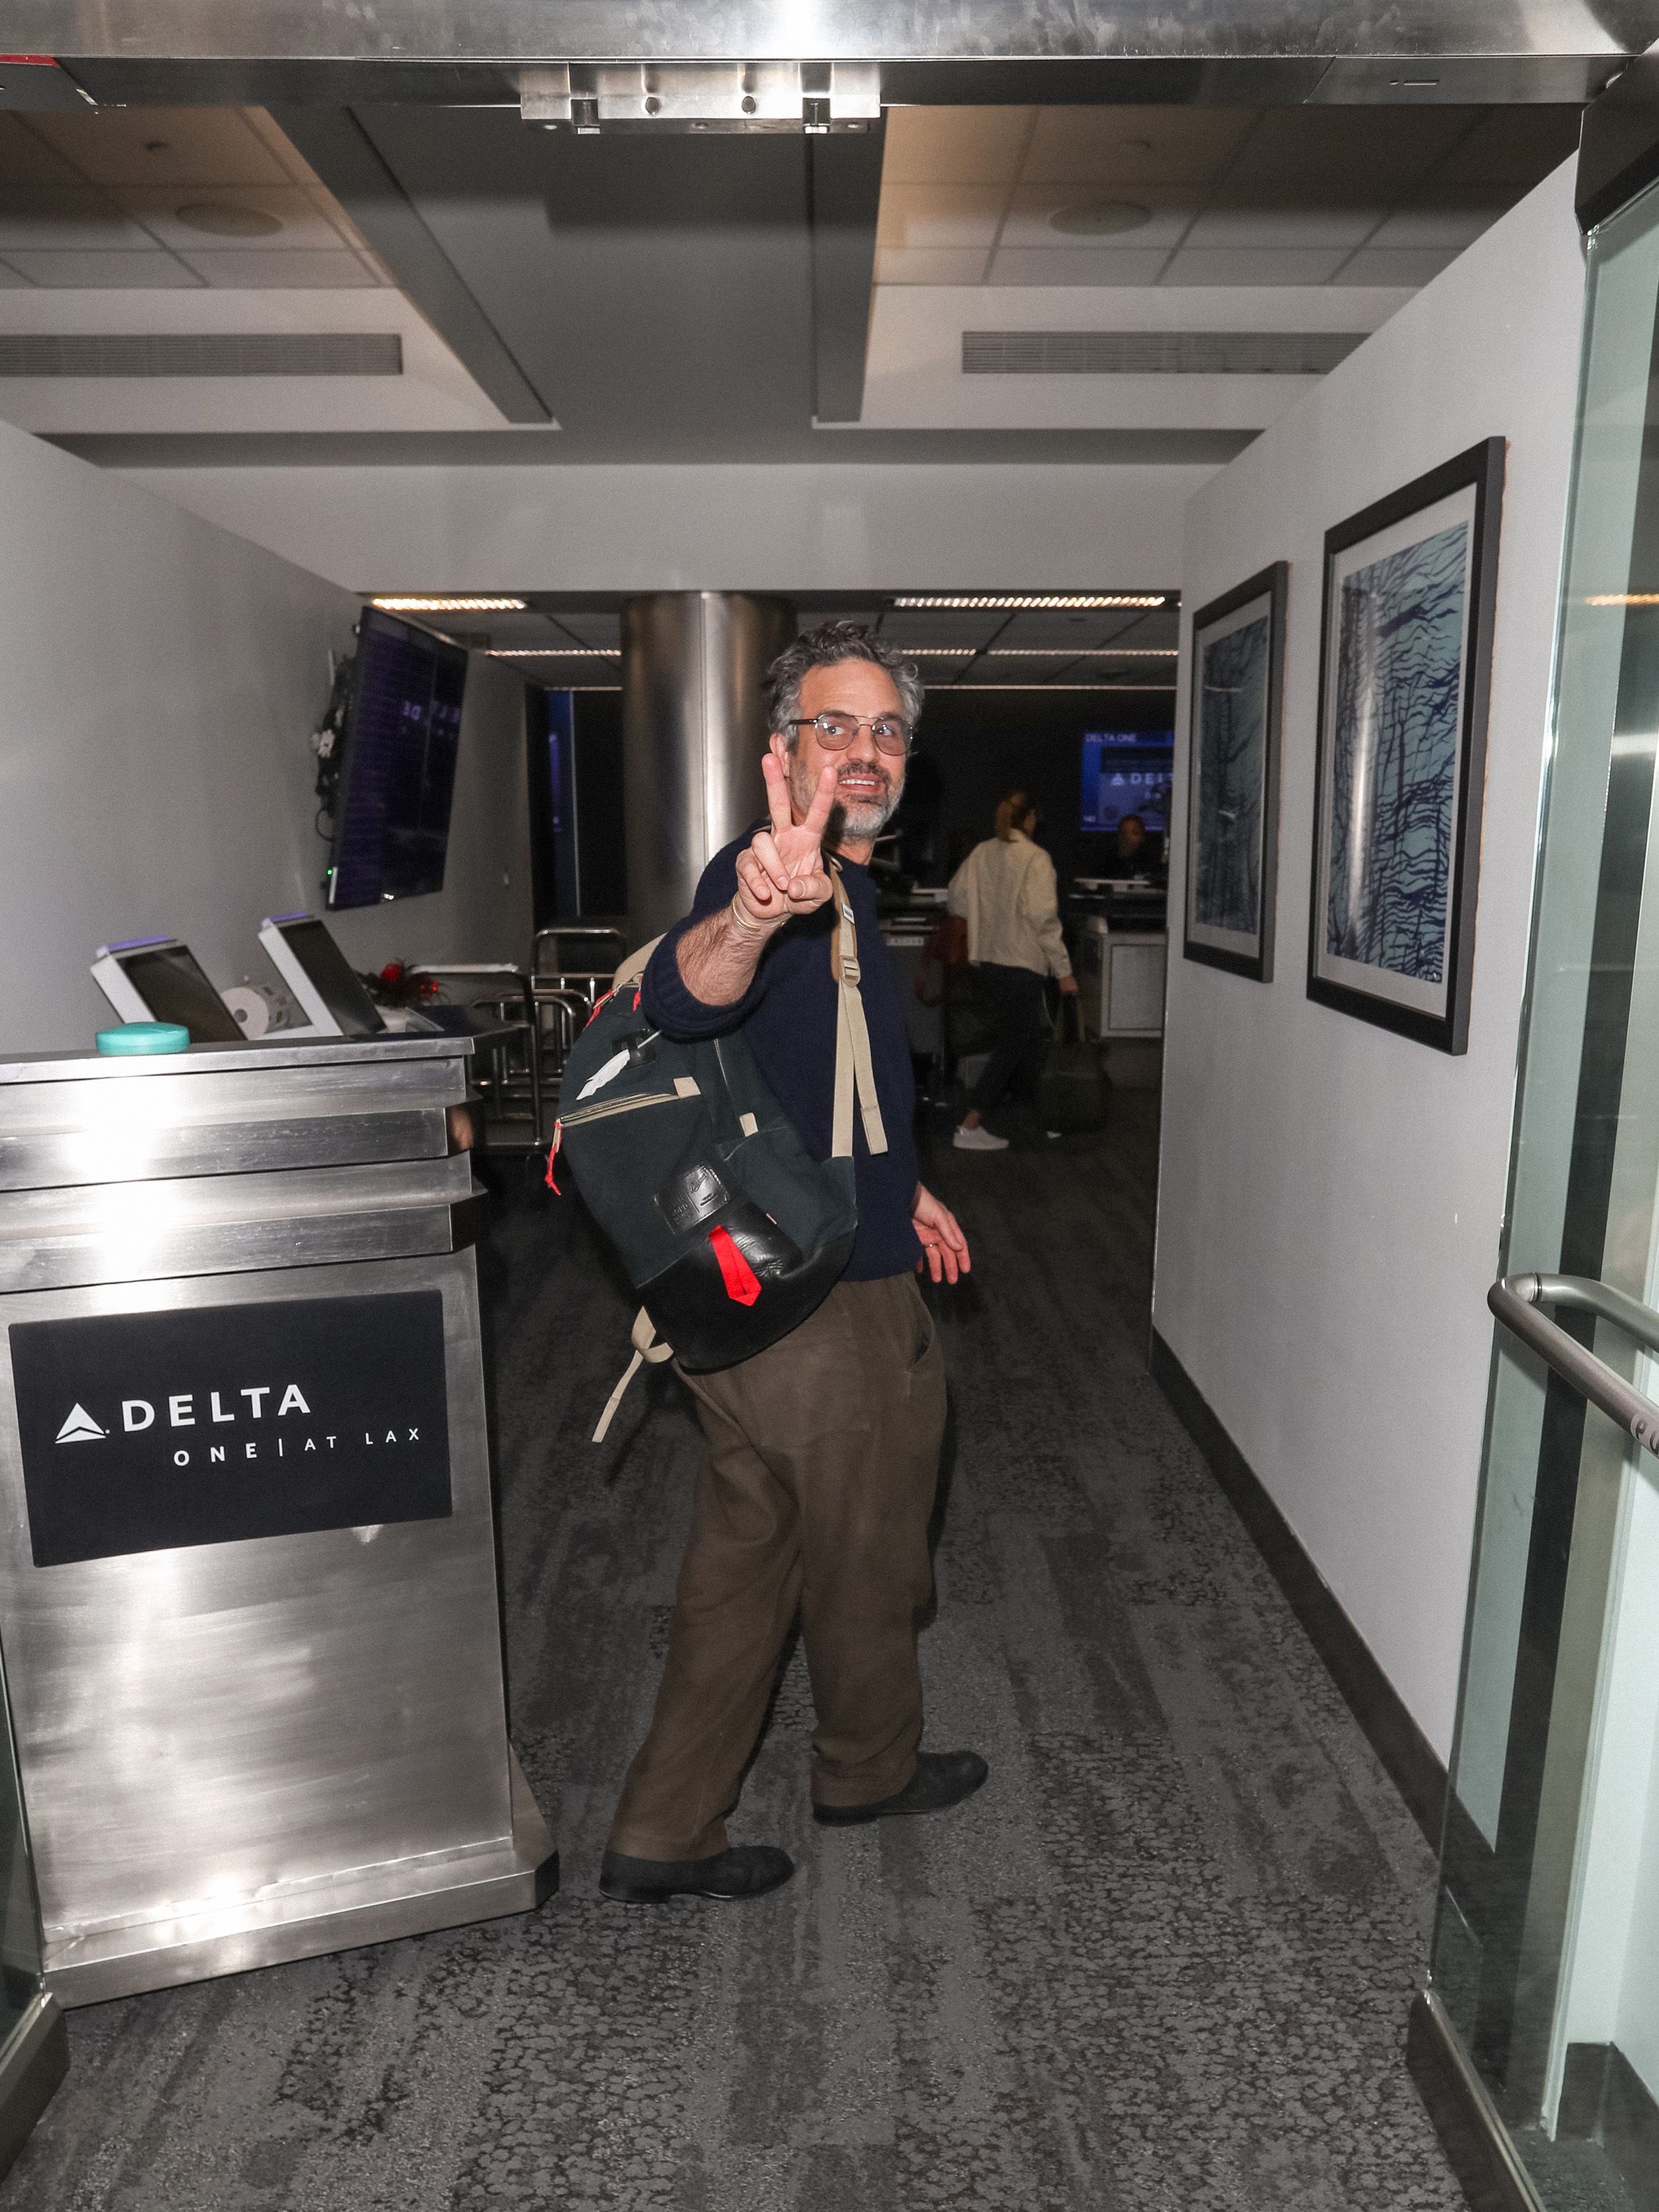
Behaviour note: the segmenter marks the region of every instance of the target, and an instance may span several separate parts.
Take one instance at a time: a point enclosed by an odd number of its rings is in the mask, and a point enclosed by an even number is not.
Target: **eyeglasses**
[[[824,713],[811,718],[797,718],[789,725],[795,732],[808,726],[814,728],[819,743],[825,750],[838,751],[850,745],[860,727],[868,728],[879,751],[894,756],[903,756],[908,750],[911,734],[909,726],[901,720],[889,716],[866,719],[834,713]]]

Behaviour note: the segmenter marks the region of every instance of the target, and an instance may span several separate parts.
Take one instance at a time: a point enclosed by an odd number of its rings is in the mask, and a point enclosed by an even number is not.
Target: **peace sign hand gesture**
[[[810,913],[830,899],[832,886],[823,860],[822,840],[834,805],[839,778],[834,763],[826,764],[804,821],[794,823],[785,769],[769,750],[763,759],[771,821],[770,828],[760,830],[737,860],[738,903],[752,925],[778,927],[792,915]]]

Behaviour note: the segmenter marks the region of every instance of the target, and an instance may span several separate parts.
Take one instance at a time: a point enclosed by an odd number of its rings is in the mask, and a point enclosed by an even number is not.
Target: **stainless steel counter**
[[[470,1039],[419,1036],[364,1042],[215,1047],[148,1061],[63,1054],[0,1065],[0,1627],[41,1897],[48,1986],[70,2004],[529,1908],[556,1881],[556,1855],[507,1743],[475,1259],[483,1204],[465,1157],[447,1153],[445,1109],[465,1098]]]

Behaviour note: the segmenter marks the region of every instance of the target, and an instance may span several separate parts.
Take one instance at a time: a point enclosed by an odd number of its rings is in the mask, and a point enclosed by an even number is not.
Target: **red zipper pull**
[[[562,1195],[555,1176],[555,1162],[562,1144],[562,1120],[556,1120],[553,1140],[548,1156],[545,1182],[557,1195]]]
[[[724,1226],[716,1225],[708,1234],[719,1265],[727,1297],[745,1306],[752,1306],[761,1296],[762,1285],[744,1255]]]

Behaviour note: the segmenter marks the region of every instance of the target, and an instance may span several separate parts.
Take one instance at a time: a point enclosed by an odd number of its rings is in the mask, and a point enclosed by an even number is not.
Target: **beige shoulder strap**
[[[631,1360],[608,1399],[591,1440],[596,1444],[603,1441],[628,1387],[642,1364],[660,1364],[673,1357],[671,1346],[655,1341],[655,1329],[643,1307],[635,1316],[631,1334],[635,1351]]]
[[[651,958],[662,939],[660,934],[629,955],[615,971],[611,985],[612,991],[619,990],[628,985],[640,981]]]
[[[853,911],[838,866],[828,859],[839,922],[830,939],[830,953],[839,993],[831,1158],[850,1158],[853,1151],[853,1104],[855,1083],[869,1151],[873,1155],[885,1152],[888,1147],[877,1095],[866,1023],[859,987],[860,974]]]

